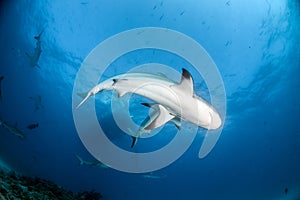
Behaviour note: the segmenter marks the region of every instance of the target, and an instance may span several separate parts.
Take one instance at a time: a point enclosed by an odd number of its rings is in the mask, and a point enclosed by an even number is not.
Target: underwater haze
[[[233,199],[254,200],[252,199],[296,200],[300,199],[300,61],[299,41],[300,37],[300,2],[296,0],[213,0],[209,1],[187,0],[130,0],[118,1],[90,0],[40,1],[13,0],[1,2],[0,19],[0,77],[0,167],[28,176],[48,179],[71,191],[94,190],[101,193],[104,199],[122,200],[178,199],[203,200]],[[198,156],[199,150],[205,137],[205,129],[200,127],[192,144],[182,156],[171,164],[161,169],[146,173],[129,173],[116,170],[98,162],[86,148],[79,136],[73,118],[72,94],[76,77],[83,61],[98,44],[115,35],[124,31],[144,27],[155,27],[175,30],[193,39],[205,49],[215,63],[222,78],[226,94],[226,114],[222,134],[211,152],[200,160]],[[138,66],[149,63],[161,63],[181,73],[182,68],[189,69],[194,79],[194,89],[195,93],[210,102],[208,87],[191,63],[177,55],[158,49],[140,49],[123,55],[112,61],[104,72],[101,81],[126,72]],[[97,117],[107,136],[114,144],[128,151],[135,152],[155,151],[168,143],[176,136],[176,127],[168,122],[163,130],[153,137],[139,140],[134,148],[130,148],[132,138],[120,129],[115,122],[111,108],[111,91],[106,91],[95,96]],[[147,99],[133,96],[130,100],[130,115],[138,125],[148,115],[149,109],[139,104]],[[115,45],[115,49],[123,49],[122,45]],[[180,77],[173,81],[180,82]]]

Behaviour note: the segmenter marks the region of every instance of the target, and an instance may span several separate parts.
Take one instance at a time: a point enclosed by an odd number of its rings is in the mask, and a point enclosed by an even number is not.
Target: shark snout
[[[209,128],[210,129],[212,130],[217,129],[221,126],[222,122],[222,120],[219,114],[213,109],[212,108],[209,112],[211,117],[211,122]]]

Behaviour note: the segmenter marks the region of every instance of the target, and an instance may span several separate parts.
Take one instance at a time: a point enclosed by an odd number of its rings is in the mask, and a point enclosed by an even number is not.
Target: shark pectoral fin
[[[193,80],[191,75],[187,70],[183,68],[182,71],[182,75],[180,83],[176,85],[170,86],[178,90],[182,91],[188,95],[192,96],[194,93],[193,84]]]
[[[129,128],[127,128],[127,129],[131,135],[132,139],[132,142],[131,147],[132,149],[137,142],[137,140],[139,136],[139,134],[135,134],[137,135],[135,137],[133,131]]]
[[[133,148],[137,142],[138,137],[132,136],[132,141],[131,148]]]
[[[174,118],[170,120],[174,123],[178,130],[181,130],[181,123],[180,118],[176,117],[174,117]]]
[[[161,126],[169,121],[174,118],[174,115],[171,115],[167,109],[161,105],[158,105],[159,110],[156,112],[159,112],[158,116],[146,127],[145,126],[144,130],[151,130]]]

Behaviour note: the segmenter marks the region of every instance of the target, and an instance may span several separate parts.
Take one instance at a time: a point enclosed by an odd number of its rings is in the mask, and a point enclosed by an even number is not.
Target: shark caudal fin
[[[108,87],[112,85],[113,83],[113,81],[112,81],[107,84],[101,84],[97,85],[91,89],[87,94],[86,92],[86,96],[84,98],[81,96],[85,94],[81,93],[77,93],[77,95],[78,95],[84,99],[76,106],[76,110],[77,109],[88,100],[88,98],[98,93],[103,91],[104,90]]]
[[[84,161],[79,155],[75,154],[75,155],[79,161],[79,165],[83,165],[84,163]]]
[[[77,110],[82,104],[86,102],[89,97],[93,96],[93,94],[91,90],[89,93],[88,91],[88,93],[85,97],[76,107]]]

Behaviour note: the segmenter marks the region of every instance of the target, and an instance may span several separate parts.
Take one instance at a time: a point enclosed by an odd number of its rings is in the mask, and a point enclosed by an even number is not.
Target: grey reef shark
[[[26,55],[29,59],[31,67],[36,67],[40,68],[39,64],[38,64],[40,56],[42,52],[41,43],[41,35],[43,34],[44,30],[42,30],[39,35],[35,36],[34,37],[35,41],[36,39],[36,48],[35,46],[34,51],[32,55],[28,54],[27,52],[25,53]]]
[[[106,169],[110,168],[108,166],[104,164],[99,161],[96,161],[92,162],[94,161],[89,161],[85,160],[80,156],[76,154],[76,156],[79,161],[79,165],[86,165],[90,166],[97,167],[105,169]]]
[[[44,107],[42,103],[42,97],[40,95],[36,95],[36,96],[29,97],[30,100],[34,101],[34,108],[35,106],[34,111],[37,111],[41,109],[41,108],[45,108]]]
[[[214,107],[194,93],[194,85],[192,76],[186,69],[182,69],[182,75],[179,83],[176,82],[158,74],[140,73],[127,73],[112,77],[95,86],[89,91],[84,99],[78,104],[77,109],[92,96],[100,92],[107,90],[113,90],[118,92],[119,98],[128,93],[133,93],[142,96],[155,102],[154,104],[142,103],[144,105],[149,107],[154,111],[143,122],[139,130],[133,137],[132,148],[143,131],[150,131],[161,126],[170,121],[174,122],[176,126],[180,129],[180,120],[184,120],[209,130],[213,130],[221,127],[222,121],[219,114]]]
[[[142,175],[143,178],[152,179],[159,179],[166,178],[166,175],[161,176],[159,175],[154,175],[152,172],[147,174]]]
[[[1,119],[0,120],[0,126],[1,126],[6,129],[12,134],[15,135],[21,139],[24,139],[25,137],[24,133],[17,127],[17,124],[13,125],[10,125],[6,122]]]

